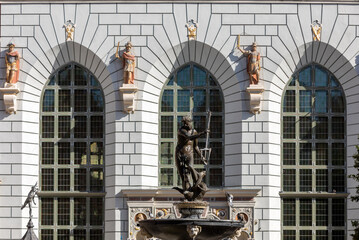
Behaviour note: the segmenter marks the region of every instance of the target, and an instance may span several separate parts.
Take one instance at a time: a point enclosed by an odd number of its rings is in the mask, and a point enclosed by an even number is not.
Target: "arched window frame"
[[[103,239],[104,231],[104,225],[105,167],[104,163],[105,135],[105,100],[101,85],[95,77],[89,70],[77,63],[71,62],[59,68],[51,75],[42,92],[40,108],[40,141],[39,184],[40,188],[39,197],[39,234],[41,239],[57,240],[63,236],[73,240],[73,236],[89,238],[89,236]],[[52,186],[47,186],[43,169],[53,169]],[[67,152],[63,149],[59,150],[59,143],[66,143],[63,145],[69,145],[67,157],[60,159],[60,152]],[[76,122],[79,118],[86,119],[86,128],[82,128],[82,133]],[[71,118],[68,123],[60,126],[60,117]],[[54,136],[44,134],[46,127],[52,127]],[[50,153],[44,148],[44,143],[50,143]],[[67,73],[66,77],[61,78],[62,84],[58,84],[60,80],[59,74]],[[85,90],[87,92],[86,101],[80,93]],[[86,151],[80,157],[76,160],[76,154],[82,151]],[[54,119],[46,125],[45,118]],[[59,181],[60,169],[63,179]],[[85,177],[81,176],[85,168]],[[80,210],[85,204],[85,211]],[[85,217],[78,216],[81,212]],[[49,178],[51,184],[51,176],[45,176]],[[64,129],[65,125],[66,131],[59,131]],[[71,71],[66,73],[67,68]],[[59,163],[64,160],[64,164]],[[85,180],[85,184],[80,184]]]
[[[199,132],[204,131],[207,123],[207,116],[208,112],[211,108],[210,103],[211,103],[210,94],[211,90],[218,91],[218,96],[221,102],[220,104],[221,112],[212,111],[211,124],[210,147],[215,148],[214,144],[220,143],[221,152],[220,157],[222,162],[220,165],[216,164],[211,164],[211,159],[207,166],[203,166],[199,161],[195,152],[195,163],[194,167],[200,171],[205,169],[207,173],[205,181],[209,187],[222,187],[224,184],[224,154],[225,150],[224,137],[224,115],[225,111],[223,94],[219,84],[211,73],[203,67],[196,63],[190,62],[180,67],[172,72],[161,91],[159,109],[159,186],[165,187],[180,186],[181,182],[175,166],[175,149],[177,142],[177,131],[178,127],[181,123],[181,118],[186,115],[190,114],[193,118],[194,128]],[[194,103],[194,90],[206,90],[206,110],[199,112],[193,111]],[[178,97],[177,90],[182,90],[184,89],[190,89],[189,109],[186,111],[177,111],[178,109],[177,101]],[[163,124],[162,117],[169,117],[174,115],[172,129],[172,137],[168,138],[161,137]],[[188,67],[190,68],[190,85],[185,87],[177,86],[177,74]],[[162,101],[166,90],[173,90],[173,111],[165,112],[162,108],[163,104]],[[205,86],[194,86],[195,77],[194,76],[194,68],[197,68],[206,73],[206,82]],[[161,147],[164,142],[171,142],[173,146],[165,148],[171,152],[172,159],[170,164],[165,164],[161,163],[162,155],[164,149]],[[220,129],[220,136],[213,137],[212,133],[214,133],[218,118],[221,118]],[[168,175],[172,176],[173,180],[172,184],[163,184],[162,176],[168,177]],[[203,148],[205,144],[205,137],[200,139],[199,140],[199,147]],[[217,175],[217,181],[211,179],[216,179],[216,175],[220,172],[220,176]],[[166,169],[170,169],[170,172],[162,171]],[[212,149],[213,158],[216,155]]]
[[[282,132],[281,137],[282,145],[281,164],[282,178],[281,182],[282,214],[282,239],[286,240],[293,239],[310,239],[315,236],[319,239],[335,239],[346,239],[346,199],[347,195],[346,190],[346,106],[344,91],[335,76],[324,67],[314,63],[304,67],[295,73],[288,83],[283,93],[282,104]],[[332,97],[340,91],[343,111],[333,111]],[[311,77],[311,86],[303,86],[298,83],[308,72]],[[316,74],[318,70],[318,80],[321,73],[327,74],[328,85],[323,87],[321,81],[316,82]],[[311,146],[311,156],[308,164],[304,161],[305,149],[306,144]],[[327,90],[327,113],[322,112],[325,106],[319,96]],[[333,120],[343,119],[342,130],[338,132],[334,128]],[[343,164],[334,164],[337,159],[340,152]],[[340,186],[335,186],[339,178],[345,183]],[[326,123],[325,118],[327,118],[327,132],[322,131]],[[310,130],[310,139],[305,131],[306,127]],[[311,118],[310,124],[305,121],[307,117]],[[342,171],[341,175],[336,176],[336,172]],[[294,145],[294,158],[290,156],[293,152]],[[332,147],[341,145],[340,149]],[[294,108],[295,112],[287,111]],[[309,96],[306,91],[312,91]],[[310,186],[305,184],[310,180]],[[294,123],[294,132],[291,130]],[[289,104],[295,100],[295,104]],[[305,174],[311,170],[311,174]],[[294,133],[295,138],[291,137]],[[308,102],[309,106],[305,106]]]

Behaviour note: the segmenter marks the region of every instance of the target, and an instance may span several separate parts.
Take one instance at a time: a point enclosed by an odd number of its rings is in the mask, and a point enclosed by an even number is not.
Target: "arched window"
[[[207,173],[206,178],[207,185],[214,187],[222,186],[223,180],[223,175],[224,135],[224,116],[223,99],[221,90],[214,78],[210,73],[199,66],[193,63],[184,66],[174,72],[169,78],[162,91],[162,95],[160,107],[160,125],[159,174],[160,178],[159,182],[160,186],[167,186],[180,185],[180,180],[175,165],[175,148],[177,141],[177,132],[178,128],[181,124],[182,117],[188,115],[192,116],[194,123],[194,128],[199,132],[204,131],[206,127],[208,111],[212,112],[210,132],[210,146],[212,150],[211,156],[208,165],[204,167]],[[203,169],[203,165],[199,157],[195,153],[195,169]],[[199,147],[204,149],[206,138],[199,138]]]
[[[281,194],[282,200],[282,235],[284,240],[307,239],[328,239],[346,239],[346,174],[346,111],[344,94],[340,84],[330,72],[318,65],[313,64],[304,68],[294,75],[286,88],[283,100],[282,109],[282,188]]]
[[[104,98],[100,84],[91,73],[79,65],[72,63],[60,69],[51,76],[43,91],[41,108],[40,169],[40,197],[39,232],[42,240],[63,239],[84,239],[103,239],[104,222],[103,220],[104,200]]]

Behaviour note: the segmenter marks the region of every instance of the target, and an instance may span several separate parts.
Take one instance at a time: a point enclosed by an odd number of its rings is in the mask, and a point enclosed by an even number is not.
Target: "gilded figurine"
[[[122,58],[119,54],[119,43],[120,45],[119,41],[118,43],[115,57],[123,61],[123,65],[124,83],[127,84],[134,84],[134,72],[136,65],[135,60],[135,56],[132,50],[133,45],[132,44],[130,41],[128,41],[125,46],[125,50],[122,55]]]
[[[21,210],[25,208],[28,204],[29,208],[29,217],[31,221],[32,217],[32,202],[35,206],[36,205],[35,200],[35,196],[37,195],[38,191],[39,190],[37,186],[37,181],[36,184],[32,186],[30,192],[29,192],[27,197],[24,203],[21,208]]]
[[[18,52],[14,50],[16,44],[10,43],[7,45],[9,49],[6,53],[5,61],[6,65],[6,83],[9,84],[15,84],[18,82],[19,78],[19,62],[20,56]]]
[[[240,36],[238,36],[238,43],[237,47],[246,57],[247,55],[247,72],[249,75],[250,80],[250,84],[258,85],[260,76],[260,54],[257,50],[257,46],[256,42],[253,42],[252,47],[252,49],[247,51],[240,48],[240,45],[239,40]]]
[[[202,154],[199,148],[197,139],[209,133],[209,129],[199,133],[192,127],[192,120],[190,116],[184,116],[182,120],[182,125],[178,131],[178,140],[175,152],[175,160],[177,169],[182,181],[182,189],[176,187],[172,188],[175,189],[184,195],[185,199],[189,201],[195,201],[202,200],[204,195],[207,191],[207,187],[203,180],[204,176],[206,175],[206,171],[198,172],[194,167],[194,152],[196,152],[201,159],[204,165],[207,165],[207,160]]]
[[[315,20],[311,25],[312,30],[313,34],[313,40],[316,41],[320,41],[321,37],[322,24],[317,20]]]
[[[186,25],[188,32],[188,39],[191,40],[196,40],[197,31],[198,25],[197,21],[196,23],[192,18],[191,21],[190,19]]]
[[[66,35],[66,41],[72,40],[73,42],[73,37],[76,25],[77,24],[72,23],[71,20],[68,20],[66,24],[63,25],[64,29],[65,27]]]

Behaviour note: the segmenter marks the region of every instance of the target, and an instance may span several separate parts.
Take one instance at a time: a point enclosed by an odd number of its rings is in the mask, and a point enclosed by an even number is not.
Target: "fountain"
[[[153,237],[165,240],[213,240],[230,239],[236,236],[240,235],[240,230],[244,225],[243,221],[220,220],[218,217],[214,217],[207,214],[209,203],[203,200],[205,194],[208,190],[207,185],[202,181],[206,174],[206,171],[198,172],[194,167],[194,151],[198,154],[205,166],[209,160],[211,151],[209,147],[209,134],[211,113],[209,111],[208,116],[207,130],[198,134],[192,126],[192,119],[188,116],[183,117],[181,127],[178,131],[178,142],[176,147],[175,158],[177,170],[182,181],[182,188],[176,187],[172,188],[183,194],[184,199],[174,203],[174,207],[178,209],[179,213],[181,214],[181,218],[171,219],[145,219],[138,222],[141,230],[141,234],[149,238]],[[200,150],[198,146],[198,138],[207,134],[206,147]],[[231,199],[229,198],[229,204]]]

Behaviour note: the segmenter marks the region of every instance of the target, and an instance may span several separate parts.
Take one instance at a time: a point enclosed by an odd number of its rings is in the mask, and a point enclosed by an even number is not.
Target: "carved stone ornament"
[[[251,208],[233,208],[232,211],[231,216],[232,214],[231,219],[240,221],[244,223],[244,227],[239,230],[241,231],[237,232],[237,239],[241,239],[243,238],[239,238],[243,236],[247,237],[242,239],[251,239],[252,236],[253,238],[254,228],[253,209]]]
[[[65,28],[66,36],[66,41],[72,40],[73,42],[73,37],[76,25],[77,24],[75,24],[71,22],[73,21],[69,20],[62,26]]]
[[[3,95],[3,99],[5,107],[6,112],[9,114],[16,114],[17,108],[17,95],[20,91],[16,84],[6,83],[5,84],[4,88],[0,88],[0,91]]]
[[[316,20],[311,24],[311,28],[313,33],[313,41],[319,41],[321,40],[321,36],[322,24],[318,21],[320,20]]]
[[[262,85],[258,84],[252,84],[245,90],[249,93],[250,101],[250,112],[254,114],[260,113],[261,111],[261,105],[262,93],[264,92],[264,88]]]
[[[136,239],[134,240],[146,239],[146,237],[150,238],[151,236],[143,229],[141,229],[138,223],[142,220],[150,219],[152,214],[152,208],[131,208],[129,214],[130,221],[129,222],[129,226],[130,234],[129,239]]]
[[[121,95],[122,93],[123,103],[123,108],[125,113],[134,113],[136,107],[135,106],[135,99],[136,93],[138,89],[134,84],[123,84],[122,87],[119,88]]]
[[[186,25],[188,32],[188,40],[196,40],[197,31],[198,25],[197,21],[196,23],[192,18],[191,21],[190,19]]]

